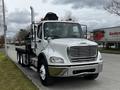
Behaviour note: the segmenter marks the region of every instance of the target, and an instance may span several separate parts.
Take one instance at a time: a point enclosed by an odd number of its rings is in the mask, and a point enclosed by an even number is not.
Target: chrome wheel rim
[[[44,65],[41,65],[40,72],[40,76],[42,80],[45,80],[46,76],[46,72],[45,67]]]
[[[21,65],[23,62],[22,63],[23,59],[21,55],[20,60]]]

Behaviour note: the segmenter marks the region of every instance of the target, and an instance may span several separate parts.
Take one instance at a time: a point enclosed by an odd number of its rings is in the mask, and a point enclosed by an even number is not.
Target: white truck
[[[58,19],[56,15],[52,13],[50,13],[46,15],[46,18],[39,23],[38,24],[34,24],[35,26],[31,31],[29,35],[27,36],[26,41],[26,49],[16,48],[17,54],[18,63],[22,65],[23,66],[29,66],[27,67],[33,66],[36,68],[40,76],[41,81],[43,85],[50,85],[54,79],[54,77],[65,77],[78,76],[82,76],[86,79],[88,79],[93,80],[97,78],[99,74],[102,70],[103,66],[103,59],[100,52],[98,51],[98,47],[97,43],[88,40],[83,37],[81,26],[79,23],[77,23],[70,21],[60,21],[56,20]]]

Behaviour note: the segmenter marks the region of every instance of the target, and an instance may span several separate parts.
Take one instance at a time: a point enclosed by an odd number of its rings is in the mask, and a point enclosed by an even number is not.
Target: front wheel
[[[98,72],[97,74],[91,74],[84,76],[84,79],[90,80],[94,80],[99,76]]]
[[[43,85],[48,86],[52,84],[53,84],[53,80],[49,75],[48,71],[48,67],[46,63],[44,62],[40,65],[39,72],[40,78]]]

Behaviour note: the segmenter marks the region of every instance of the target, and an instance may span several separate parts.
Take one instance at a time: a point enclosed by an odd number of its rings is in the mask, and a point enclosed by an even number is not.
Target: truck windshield
[[[76,23],[72,23],[58,22],[47,22],[46,24],[45,22],[44,29],[45,35],[45,39],[47,39],[49,37],[53,38],[52,39],[67,38],[82,38],[83,36],[82,30],[80,25]]]

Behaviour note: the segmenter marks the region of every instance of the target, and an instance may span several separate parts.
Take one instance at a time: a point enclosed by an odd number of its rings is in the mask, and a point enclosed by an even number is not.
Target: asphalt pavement
[[[40,81],[38,73],[33,70],[29,68],[22,67],[17,63],[15,47],[11,45],[9,45],[8,51],[8,55],[16,64],[24,73],[29,79],[31,79],[34,84],[40,88],[40,90],[120,90],[120,55],[110,54],[102,54],[104,61],[104,66],[103,71],[96,80],[93,81],[85,80],[81,78],[67,78],[57,79],[54,84],[54,85],[47,87],[43,86]]]

